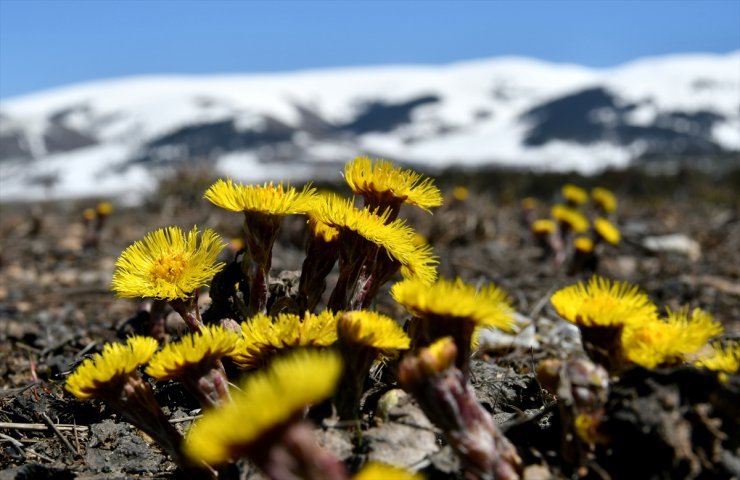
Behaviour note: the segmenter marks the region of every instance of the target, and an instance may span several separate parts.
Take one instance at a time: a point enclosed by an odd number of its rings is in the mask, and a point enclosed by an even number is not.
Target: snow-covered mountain
[[[691,54],[644,59],[610,69],[592,69],[574,65],[553,64],[524,58],[499,58],[437,66],[400,66],[334,69],[274,74],[187,76],[148,76],[91,82],[0,101],[0,199],[39,197],[50,191],[56,196],[136,192],[151,187],[153,167],[196,159],[212,161],[222,173],[247,181],[280,178],[296,181],[316,175],[339,175],[339,165],[361,153],[432,168],[454,165],[501,165],[552,170],[576,169],[587,173],[651,157],[726,154],[740,151],[740,55],[739,51],[725,55]]]

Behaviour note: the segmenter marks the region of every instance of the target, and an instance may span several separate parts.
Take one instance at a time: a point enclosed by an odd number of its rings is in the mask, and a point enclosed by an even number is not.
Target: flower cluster
[[[576,274],[582,272],[597,272],[600,245],[617,246],[621,240],[621,233],[611,218],[617,207],[616,196],[610,191],[602,187],[597,187],[592,190],[590,196],[592,203],[589,210],[589,193],[575,184],[564,184],[561,190],[561,199],[566,203],[559,203],[552,206],[549,213],[550,218],[538,218],[537,213],[538,203],[536,199],[529,197],[521,201],[523,223],[529,227],[537,244],[542,251],[542,260],[553,256],[556,268],[567,264],[569,274]]]
[[[679,363],[687,360],[687,356],[696,352],[706,345],[709,339],[723,333],[723,327],[710,314],[695,308],[689,316],[688,308],[674,312],[669,309],[664,317],[659,316],[657,306],[636,286],[623,282],[614,282],[601,277],[592,277],[587,284],[580,283],[560,289],[551,296],[551,303],[562,318],[577,325],[581,331],[584,348],[594,361],[603,365],[612,373],[617,373],[632,364],[651,368]]]
[[[81,400],[102,399],[150,436],[193,478],[208,475],[229,477],[245,457],[270,479],[350,479],[346,466],[318,443],[313,421],[325,421],[331,414],[360,436],[381,393],[389,387],[417,403],[458,456],[467,474],[475,478],[518,479],[522,474],[522,459],[473,392],[470,361],[475,335],[483,329],[516,332],[514,302],[501,287],[440,277],[432,248],[400,214],[403,203],[429,211],[444,200],[433,180],[385,161],[359,157],[345,165],[344,177],[350,190],[364,201],[361,209],[353,198],[277,184],[247,185],[219,179],[205,193],[205,199],[229,212],[243,212],[243,238],[234,239],[230,250],[212,229],[186,231],[174,226],[156,230],[124,250],[116,263],[111,289],[120,297],[145,299],[143,311],[161,321],[168,309],[176,311],[190,328],[172,341],[164,335],[162,323],[149,337],[130,337],[126,343],[105,344],[101,352],[83,361],[67,379],[65,389]],[[663,315],[645,292],[631,284],[594,276],[587,282],[564,287],[551,296],[552,307],[565,320],[577,325],[588,357],[544,360],[536,370],[541,385],[557,399],[557,412],[564,430],[564,449],[609,443],[610,436],[604,424],[610,379],[633,366],[652,368],[691,364],[718,372],[721,379],[739,370],[740,350],[737,343],[708,343],[722,333],[722,326],[703,309],[668,311]],[[536,219],[537,202],[532,198],[523,203],[524,217],[545,253],[560,260],[569,244],[572,271],[594,270],[598,245],[618,245],[621,235],[608,216],[616,210],[616,197],[600,187],[590,193],[571,183],[562,187],[562,203],[550,208],[551,218]],[[161,382],[177,382],[200,403],[203,414],[183,436],[171,425],[152,393]],[[287,215],[305,215],[305,252],[300,272],[271,273],[273,249]],[[416,474],[391,466],[369,463],[354,478],[418,478]],[[379,291],[391,281],[390,295],[397,305],[371,308]],[[456,209],[464,209],[470,192],[459,186],[454,193]],[[201,315],[200,290],[208,286],[210,304]],[[406,319],[392,316],[406,309]]]

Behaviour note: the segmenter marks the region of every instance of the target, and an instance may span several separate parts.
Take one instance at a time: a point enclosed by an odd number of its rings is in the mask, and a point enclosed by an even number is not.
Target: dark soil
[[[464,202],[450,201],[431,216],[409,209],[401,213],[432,243],[440,259],[439,274],[472,282],[494,282],[510,293],[522,318],[530,322],[535,334],[530,340],[489,343],[473,360],[472,379],[479,399],[504,429],[525,462],[524,478],[740,478],[740,380],[734,375],[724,384],[712,374],[691,368],[628,371],[610,387],[606,410],[612,436],[607,444],[572,452],[553,396],[541,389],[532,372],[536,363],[547,358],[566,359],[581,348],[548,304],[549,296],[555,289],[589,277],[588,271],[569,275],[541,255],[522,219],[519,199],[532,194],[541,197],[541,215],[545,215],[565,177],[491,173],[466,177],[457,172],[439,180],[448,197],[454,184],[472,184],[472,195]],[[108,289],[115,261],[122,249],[155,228],[171,225],[212,227],[226,238],[239,236],[242,217],[222,211],[182,189],[182,181],[136,209],[116,206],[96,245],[83,248],[87,236],[81,220],[82,209],[95,206],[96,200],[0,206],[0,478],[56,479],[177,478],[183,476],[148,437],[120,420],[118,415],[98,401],[80,402],[62,389],[65,377],[79,360],[136,329],[137,301],[115,298]],[[587,186],[599,184],[615,189],[621,200],[616,220],[625,237],[618,247],[599,246],[598,274],[640,284],[659,305],[676,309],[684,305],[706,309],[725,325],[727,338],[740,338],[740,196],[731,174],[718,181],[699,174],[657,178],[631,172],[575,181]],[[317,431],[318,439],[354,470],[371,458],[420,470],[432,478],[463,478],[460,463],[410,397],[403,396],[381,415],[369,416],[360,437],[344,426],[327,423]],[[275,249],[272,275],[299,269],[302,261],[303,220],[288,218]],[[158,399],[178,429],[185,433],[199,405],[175,384],[154,384]],[[680,233],[695,243],[692,251],[653,251],[645,247],[646,237]],[[379,293],[377,308],[403,322],[405,312],[391,301],[386,290]],[[366,395],[365,411],[373,413],[381,393]],[[175,335],[182,326],[175,314],[168,319],[168,334]],[[241,478],[259,478],[254,468],[240,462]],[[204,310],[209,296],[202,294]]]

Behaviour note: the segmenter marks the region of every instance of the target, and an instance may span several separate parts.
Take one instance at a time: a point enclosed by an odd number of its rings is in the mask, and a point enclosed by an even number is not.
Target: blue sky
[[[551,61],[577,63],[597,67],[613,66],[642,56],[686,52],[727,52],[740,49],[740,0],[574,1],[271,1],[81,0],[0,0],[0,99],[85,80],[153,73],[221,73],[278,71],[337,66],[412,63],[439,63],[503,55],[523,55]]]

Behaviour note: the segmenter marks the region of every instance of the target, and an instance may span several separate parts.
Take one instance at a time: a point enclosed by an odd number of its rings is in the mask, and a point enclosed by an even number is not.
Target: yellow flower
[[[414,230],[402,220],[396,220],[388,224],[384,223],[389,215],[388,211],[380,216],[376,215],[368,209],[359,210],[353,207],[353,199],[343,200],[337,197],[325,197],[315,204],[315,208],[312,213],[313,218],[341,231],[349,231],[384,249],[391,258],[401,264],[401,273],[407,278],[412,277],[422,279],[426,282],[432,282],[436,277],[436,267],[437,259],[432,254],[431,246],[419,246],[416,241]]]
[[[309,229],[312,235],[318,238],[321,238],[324,242],[329,243],[334,241],[338,239],[339,235],[339,231],[336,229],[322,222],[309,218],[308,225],[309,225]]]
[[[538,219],[531,224],[531,229],[534,234],[542,235],[546,235],[554,233],[557,229],[556,223],[551,220],[547,219]]]
[[[574,245],[575,249],[579,251],[579,252],[588,253],[592,252],[594,247],[593,241],[588,237],[580,236],[574,239]]]
[[[211,364],[215,361],[234,352],[240,337],[237,333],[226,330],[219,326],[206,326],[201,328],[200,333],[192,333],[185,336],[177,342],[166,344],[151,360],[145,371],[149,375],[159,380],[169,380],[178,379],[185,375],[191,374],[201,366],[211,368]]]
[[[455,200],[459,202],[465,202],[469,197],[470,193],[467,187],[461,186],[455,186],[452,192],[452,195]]]
[[[702,356],[695,360],[694,365],[701,367],[724,374],[737,374],[740,370],[740,342],[736,341],[732,341],[724,348],[718,343],[712,344],[712,353]]]
[[[215,205],[234,212],[257,212],[270,215],[282,216],[292,214],[302,214],[309,210],[316,197],[316,190],[308,185],[300,192],[292,187],[283,188],[282,183],[275,185],[271,182],[260,185],[249,185],[235,184],[231,179],[227,180],[219,179],[206,192],[204,197]]]
[[[126,343],[105,344],[101,353],[83,361],[67,379],[65,389],[80,399],[88,399],[94,397],[104,396],[109,392],[115,392],[132,373],[141,365],[146,363],[157,349],[158,343],[153,337],[131,336]]]
[[[613,245],[616,245],[620,242],[621,236],[619,229],[608,220],[602,217],[599,217],[594,220],[594,230],[600,238]]]
[[[338,343],[337,348],[343,358],[345,367],[342,376],[341,383],[342,387],[337,393],[333,402],[339,416],[345,419],[356,418],[360,409],[361,399],[365,384],[372,365],[376,361],[387,361],[395,357],[399,350],[407,350],[410,345],[410,339],[394,320],[379,313],[364,310],[346,312],[340,316],[337,322]]]
[[[364,466],[357,474],[352,477],[352,480],[423,480],[424,477],[420,474],[417,474],[398,467],[372,462]]]
[[[711,337],[721,334],[723,330],[722,325],[715,321],[711,315],[699,309],[694,309],[690,317],[687,308],[676,312],[668,310],[666,319],[653,319],[644,323],[632,325],[624,330],[622,336],[622,342],[627,358],[634,363],[650,369],[660,365],[671,364],[684,360],[685,356],[695,352],[704,346]]]
[[[367,157],[358,157],[346,164],[344,174],[345,180],[355,194],[373,198],[379,195],[387,195],[395,200],[417,206],[425,210],[441,205],[443,201],[442,195],[431,179],[423,177],[412,170],[403,170],[389,161],[377,159],[374,161]]]
[[[216,233],[209,229],[204,230],[199,246],[197,226],[193,228],[186,236],[179,227],[169,227],[149,233],[142,241],[138,241],[124,250],[116,263],[117,268],[113,276],[112,287],[118,297],[149,297],[170,300],[189,298],[195,290],[205,285],[212,276],[223,268],[224,263],[215,263],[217,256],[224,247]]]
[[[573,184],[564,184],[561,190],[563,196],[566,200],[572,204],[579,205],[586,203],[588,199],[588,195],[587,191],[580,187]]]
[[[255,368],[263,364],[266,360],[279,351],[302,347],[327,347],[333,344],[337,339],[336,315],[327,310],[317,315],[306,312],[303,317],[293,314],[280,314],[274,319],[264,314],[258,314],[247,321],[241,324],[243,338],[238,343],[236,350],[231,356],[236,364],[245,369]]]
[[[574,431],[580,440],[589,444],[606,444],[609,439],[599,432],[599,428],[603,420],[601,414],[587,413],[581,413],[575,416],[573,423]]]
[[[92,208],[88,208],[83,211],[83,219],[88,222],[89,222],[95,219],[96,215],[96,211]]]
[[[598,206],[606,213],[610,213],[616,210],[618,202],[616,197],[610,190],[600,187],[595,187],[591,192],[591,196],[594,202]]]
[[[430,378],[454,366],[458,357],[458,351],[454,339],[450,336],[446,336],[437,339],[429,345],[420,349],[415,353],[405,356],[399,367],[398,374],[399,385],[408,392],[416,387],[424,385],[429,382]]]
[[[532,197],[525,197],[525,198],[521,200],[520,205],[522,209],[527,210],[533,210],[538,206],[539,202],[536,198]]]
[[[107,216],[111,214],[113,209],[113,207],[111,203],[106,201],[104,201],[99,203],[96,207],[96,211],[97,215],[103,216]]]
[[[564,205],[556,204],[551,209],[551,216],[555,219],[566,225],[576,233],[583,233],[587,231],[589,227],[589,223],[586,217],[580,212]]]
[[[602,277],[593,276],[586,286],[582,282],[560,289],[552,295],[551,302],[558,314],[566,320],[581,326],[613,326],[626,325],[638,322],[646,322],[657,318],[657,308],[650,300],[648,296],[637,287],[624,282],[612,282]]]
[[[463,321],[470,322],[477,326],[495,327],[508,331],[512,331],[513,325],[513,309],[508,295],[502,290],[494,285],[485,286],[478,291],[474,286],[466,284],[459,278],[453,281],[441,279],[430,285],[424,283],[417,280],[405,280],[394,285],[391,290],[391,296],[417,318],[429,318],[435,321]]]
[[[201,420],[197,421],[188,434],[185,444],[185,453],[194,460],[216,465],[244,455],[267,434],[280,426],[293,421],[308,406],[319,402],[330,396],[334,390],[342,368],[341,361],[334,352],[302,350],[285,357],[275,359],[265,371],[259,371],[247,377],[238,390],[233,393],[233,402],[217,409],[207,411]]]
[[[338,336],[348,342],[370,347],[387,352],[409,349],[410,341],[408,336],[395,320],[377,312],[369,311],[351,311],[343,314],[338,320]]]

